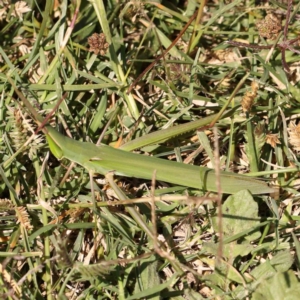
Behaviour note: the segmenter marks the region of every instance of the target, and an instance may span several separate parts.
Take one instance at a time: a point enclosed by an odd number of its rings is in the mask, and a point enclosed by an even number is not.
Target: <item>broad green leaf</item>
[[[158,273],[158,262],[157,257],[153,256],[149,258],[145,260],[144,260],[139,264],[138,265],[136,270],[137,274],[134,294],[136,294],[144,291],[145,292],[152,289],[157,287],[160,283],[160,279]],[[150,292],[149,295],[147,299],[155,300],[159,300],[160,299],[159,295],[155,294],[152,297]]]
[[[267,299],[278,300],[294,300],[299,299],[300,291],[300,284],[293,271],[289,269],[289,271],[281,273],[277,273],[273,276],[266,280],[262,281],[253,294],[251,299],[256,300],[263,300]]]
[[[244,282],[243,277],[239,272],[238,270],[237,270],[228,263],[224,263],[223,261],[220,261],[214,272],[214,273],[204,276],[205,279],[210,281],[212,284],[220,287],[226,289],[226,286],[228,286],[230,282],[236,282],[241,284]]]
[[[223,221],[223,229],[224,239],[227,239],[233,236],[238,235],[242,236],[238,240],[222,246],[223,256],[233,259],[238,256],[244,256],[249,254],[253,250],[253,246],[249,242],[260,237],[260,232],[258,231],[248,234],[251,229],[259,228],[260,222],[258,218],[258,206],[251,195],[246,189],[233,195],[229,196],[222,207]],[[218,243],[207,243],[203,246],[207,251],[216,255],[218,251],[219,245]],[[213,218],[214,227],[216,231],[218,231],[217,214]]]
[[[243,190],[233,195],[229,196],[222,207],[223,221],[223,231],[225,236],[231,236],[240,233],[249,229],[249,228],[253,228],[260,223],[258,216],[258,204],[254,200],[251,194],[247,190]],[[251,241],[260,237],[260,232],[254,232],[254,233],[244,237],[245,240]]]
[[[258,279],[264,277],[268,278],[269,277],[273,276],[278,272],[283,272],[287,271],[291,267],[294,260],[292,256],[289,251],[283,251],[278,253],[270,260],[268,260],[254,269],[250,274],[255,278]]]

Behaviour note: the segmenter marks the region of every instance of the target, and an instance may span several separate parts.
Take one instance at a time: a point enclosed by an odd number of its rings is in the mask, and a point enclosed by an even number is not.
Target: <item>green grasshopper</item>
[[[58,159],[65,158],[82,166],[89,171],[105,175],[111,171],[116,175],[146,179],[152,179],[153,173],[156,170],[156,180],[163,181],[174,184],[206,191],[210,191],[217,192],[215,171],[205,167],[200,167],[166,160],[134,153],[128,152],[105,145],[96,145],[92,143],[77,141],[61,134],[49,125],[44,125],[42,130],[45,135],[51,151]],[[264,182],[259,180],[250,178],[244,175],[221,171],[220,176],[221,189],[223,193],[232,194],[244,189],[248,189],[253,194],[265,194],[274,192],[274,189]],[[36,123],[40,126],[45,123],[43,119],[35,110],[31,104],[18,89],[12,79],[8,77],[8,80],[31,114]],[[215,115],[209,117],[192,124],[188,127],[185,123],[181,130],[188,131],[192,130],[195,126],[200,127],[209,124]],[[166,137],[166,132],[162,130],[156,133],[156,140],[159,141]],[[179,125],[173,128],[177,134]],[[169,128],[168,135],[172,134]]]

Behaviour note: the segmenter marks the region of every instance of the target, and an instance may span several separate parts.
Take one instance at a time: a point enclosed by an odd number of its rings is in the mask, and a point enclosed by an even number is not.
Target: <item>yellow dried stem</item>
[[[5,269],[3,269],[3,265],[1,263],[0,266],[0,273],[1,273],[3,278],[9,285],[16,295],[19,297],[21,296],[21,292],[22,292],[20,287],[19,287],[17,283]]]
[[[241,102],[241,105],[244,112],[248,112],[250,111],[255,99],[257,95],[257,93],[259,86],[257,82],[253,81],[251,84],[251,91],[247,91],[244,96]]]
[[[276,146],[276,144],[281,144],[281,143],[278,138],[278,134],[274,134],[268,133],[270,134],[267,134],[265,139],[267,144],[270,144],[274,149]]]
[[[254,94],[255,93],[257,96],[257,90],[258,92],[259,85],[256,81],[252,81],[251,86],[251,88]]]
[[[289,141],[294,150],[298,152],[300,151],[300,124],[299,122],[297,126],[295,123],[296,122],[290,122],[289,127],[288,125]]]
[[[7,212],[8,210],[12,210],[14,209],[14,205],[9,199],[3,198],[5,199],[0,199],[0,211],[4,211]]]
[[[15,208],[16,214],[18,219],[17,224],[20,223],[26,230],[30,230],[34,227],[31,224],[29,217],[29,215],[25,207],[17,207]]]

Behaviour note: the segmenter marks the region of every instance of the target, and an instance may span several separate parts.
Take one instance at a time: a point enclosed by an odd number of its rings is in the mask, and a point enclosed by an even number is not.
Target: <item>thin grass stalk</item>
[[[280,236],[279,231],[279,223],[280,221],[279,208],[275,200],[276,199],[271,198],[269,202],[269,205],[275,216],[274,226],[275,236],[275,243],[276,241],[275,250],[277,247],[278,249]]]
[[[263,231],[263,233],[258,243],[258,246],[262,245],[264,240],[265,240],[266,237],[269,232],[270,226],[271,226],[271,222],[267,223]],[[252,255],[251,259],[247,262],[241,271],[242,274],[246,272],[249,267],[250,266],[257,255],[257,254],[255,251]]]
[[[195,203],[195,204],[200,203],[203,205],[207,205],[215,201],[215,198],[211,198],[203,199],[203,197],[198,197],[200,198],[194,197],[190,198],[189,196],[185,196],[174,194],[171,195],[173,196],[165,195],[156,196],[154,199],[155,202],[167,201],[172,203],[179,201],[180,202]],[[109,201],[96,202],[97,208],[121,205],[130,206],[143,203],[149,203],[151,197],[144,197],[142,198],[118,200],[118,203]],[[62,208],[67,209],[73,209],[86,208],[93,209],[93,203],[64,203],[62,204],[57,204],[53,206],[56,210],[61,210]],[[27,204],[26,206],[28,210],[41,210],[42,206],[38,204]],[[0,254],[1,257],[1,251]]]
[[[154,241],[154,237],[151,228],[145,223],[143,219],[139,213],[135,208],[131,207],[127,207],[125,208],[132,217],[137,223],[143,231],[147,234],[148,238]],[[113,179],[113,178],[112,174],[108,174],[106,177],[110,185],[113,189],[119,198],[120,199],[125,199],[127,198],[123,191],[118,186]],[[175,271],[179,273],[179,274],[183,274],[184,272],[180,265],[177,261],[173,260],[168,260],[170,264],[174,267]]]
[[[91,188],[91,198],[93,206],[94,212],[95,213],[97,212],[97,208],[95,196],[95,191],[93,181],[93,171],[89,171],[90,186]]]
[[[52,293],[51,270],[51,266],[49,258],[51,257],[50,254],[50,240],[48,235],[47,234],[44,238],[44,256],[46,260],[45,267],[45,272],[44,277],[47,293],[47,298],[48,300],[52,300]],[[43,181],[42,176],[41,174],[42,170],[39,164],[39,161],[37,157],[33,162],[38,181]],[[44,206],[42,206],[42,221],[44,226],[48,225],[48,213]],[[39,184],[40,192],[38,201],[43,200],[41,201],[45,201],[45,195],[44,191],[43,184]]]
[[[139,54],[143,47],[144,42],[146,39],[148,32],[150,29],[150,27],[148,27],[145,31],[142,38],[139,42],[139,44],[135,52],[133,59],[132,58],[131,63],[127,70],[125,76],[126,81],[131,71],[134,66],[134,62],[137,58]],[[150,21],[153,22],[153,19]]]
[[[199,131],[198,133],[197,131],[197,136],[199,140],[200,145],[204,147],[204,149],[210,160],[214,169],[215,165],[215,159],[214,152],[212,148],[209,140],[207,136],[203,131]],[[216,138],[215,136],[214,138]]]
[[[70,38],[75,25],[76,20],[78,15],[81,2],[81,0],[77,0],[76,3],[76,7],[71,24],[70,25],[66,31],[65,35],[59,50],[46,71],[43,75],[38,82],[38,84],[43,84],[46,80],[46,79],[53,70],[55,66],[59,63],[59,59],[65,49],[66,46]]]
[[[111,63],[118,79],[125,86],[127,86],[126,77],[123,72],[123,70],[116,53],[114,47],[111,36],[109,25],[107,18],[104,4],[102,0],[94,0],[91,1],[93,5],[100,24],[107,41],[109,44],[109,50],[111,57]],[[132,115],[137,120],[140,114],[135,101],[132,94],[121,93],[126,102]]]
[[[163,11],[180,20],[184,23],[188,22],[189,20],[189,18],[182,14],[172,10],[168,8],[160,3],[153,2],[149,2],[149,4],[156,6],[159,10]]]
[[[195,81],[194,79],[196,75],[196,71],[197,65],[201,51],[201,48],[199,48],[197,52],[194,60],[192,65],[190,81],[189,86],[189,105],[191,105],[193,100],[194,88]]]
[[[18,257],[19,256],[23,258],[36,257],[40,257],[44,254],[40,251],[34,251],[36,252],[29,251],[31,252],[26,252],[18,253]],[[0,251],[0,257],[7,258],[12,258],[16,256],[16,252],[12,252],[8,251],[6,252]]]
[[[41,41],[44,35],[46,29],[50,14],[52,13],[53,8],[53,4],[54,4],[53,0],[46,0],[46,4],[45,9],[43,13],[43,18],[38,35],[37,34],[36,40],[31,53],[28,59],[27,65],[28,64],[33,60],[33,59],[36,54],[38,54],[39,49]]]
[[[257,148],[255,144],[255,141],[254,136],[252,123],[250,117],[249,119],[249,114],[250,113],[246,112],[247,120],[248,118],[247,127],[247,140],[249,147],[248,146],[249,154],[249,158],[250,172],[257,172],[259,171],[258,164],[258,159]]]
[[[249,34],[250,32],[249,39],[249,43],[252,44],[254,43],[255,27],[254,14],[249,13],[248,15],[249,27]],[[249,58],[251,65],[253,73],[254,72],[258,71],[257,70],[256,56],[255,55],[251,55],[251,58]]]
[[[66,287],[70,280],[71,280],[71,276],[73,275],[74,268],[69,271],[71,272],[68,272],[66,277],[64,281],[62,282],[61,287],[58,294],[58,299],[64,299],[65,295],[64,295],[66,291]]]
[[[140,214],[139,214],[135,208],[131,207],[126,207],[126,210],[132,217],[142,230],[146,233],[149,238],[153,239],[153,235],[151,230],[148,226],[144,221]],[[111,187],[117,195],[119,199],[127,199],[127,197],[124,193],[115,182],[112,174],[111,173],[107,175],[106,174],[106,178]]]
[[[280,144],[276,145],[275,150],[276,160],[276,164],[283,167],[285,166],[284,149],[284,145]],[[277,108],[276,113],[276,117],[274,121],[274,129],[279,127],[279,122],[282,122],[282,120],[279,121],[280,114],[277,113],[280,112]],[[285,182],[285,177],[283,174],[279,174],[281,175],[278,175],[278,181],[280,186],[284,186]],[[277,105],[279,108],[281,99],[278,96],[277,99]]]
[[[191,53],[193,50],[198,44],[201,37],[203,33],[203,29],[199,29],[201,20],[203,13],[204,8],[207,1],[208,0],[202,0],[199,7],[195,22],[194,21],[194,26],[192,35],[189,41],[189,45],[187,50],[187,54]]]
[[[23,245],[27,253],[31,251],[29,239],[27,233],[27,232],[24,227],[20,224],[21,231],[23,236]],[[34,285],[36,289],[40,293],[39,289],[39,285],[37,279],[36,273],[33,273],[32,276]],[[34,265],[32,261],[32,257],[28,257],[27,260],[28,264],[30,269],[34,269]]]
[[[235,153],[235,149],[234,132],[234,121],[231,117],[230,131],[229,138],[229,144],[227,156],[226,167],[226,171],[229,171],[230,169],[230,165],[234,158]]]
[[[6,185],[9,190],[10,195],[10,199],[11,199],[14,205],[18,206],[20,205],[20,201],[18,196],[15,190],[11,184],[5,173],[5,172],[1,165],[0,166],[0,174],[3,181]]]
[[[245,81],[246,81],[250,74],[248,73],[245,74],[245,75],[239,82],[236,86],[234,90],[225,104],[222,108],[217,114],[215,118],[211,123],[211,124],[208,126],[213,127],[215,124],[221,117],[227,108],[231,103],[238,92],[241,88]]]

